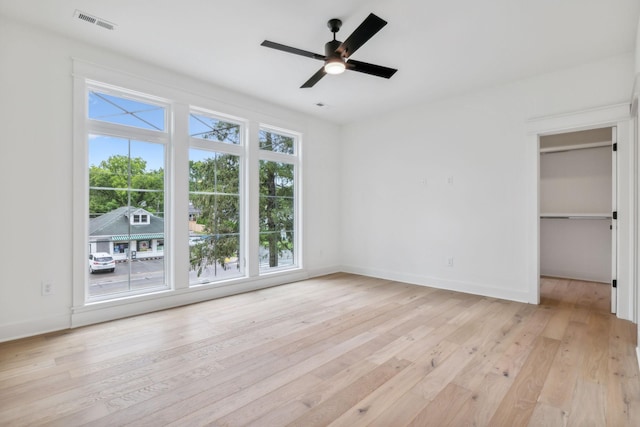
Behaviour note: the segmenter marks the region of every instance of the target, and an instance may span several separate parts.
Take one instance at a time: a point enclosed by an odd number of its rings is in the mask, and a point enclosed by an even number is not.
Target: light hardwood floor
[[[345,274],[334,275],[84,328],[0,344],[0,425],[187,426],[207,424],[221,426],[480,426],[640,426],[640,380],[635,353],[636,326],[609,314],[609,289],[607,285],[548,278],[542,280],[542,305],[536,306]]]

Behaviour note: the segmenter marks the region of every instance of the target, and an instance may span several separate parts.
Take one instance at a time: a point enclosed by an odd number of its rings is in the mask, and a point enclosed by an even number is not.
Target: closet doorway
[[[617,231],[616,192],[617,161],[616,156],[616,127],[606,127],[597,129],[540,136],[539,178],[540,212],[539,238],[540,244],[540,276],[611,284],[611,312],[615,314],[617,301],[616,276],[617,255],[616,250]]]

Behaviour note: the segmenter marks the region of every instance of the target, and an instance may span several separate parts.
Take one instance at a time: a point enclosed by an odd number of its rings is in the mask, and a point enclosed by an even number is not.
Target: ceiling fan
[[[325,55],[318,54],[304,50],[265,40],[260,45],[322,61],[326,64],[301,86],[301,88],[309,88],[313,86],[326,74],[339,74],[347,70],[355,71],[389,79],[398,70],[391,68],[367,63],[350,59],[351,55],[388,23],[386,21],[371,13],[354,31],[344,42],[336,41],[336,34],[342,25],[342,21],[336,18],[329,20],[327,24],[333,34],[333,39],[325,44]]]

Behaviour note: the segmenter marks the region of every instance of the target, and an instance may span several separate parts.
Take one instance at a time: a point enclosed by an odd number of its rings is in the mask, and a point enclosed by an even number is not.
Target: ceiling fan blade
[[[269,41],[265,39],[260,45],[289,53],[290,53],[315,59],[324,61],[326,58],[325,56],[304,50],[288,46],[274,42]]]
[[[394,75],[397,69],[395,69],[383,66],[371,64],[359,61],[354,60],[350,60],[345,63],[347,69],[380,77],[387,78],[387,79]]]
[[[343,57],[348,58],[359,48],[381,29],[387,24],[387,21],[371,13],[337,49],[336,52],[340,53]]]
[[[322,67],[306,82],[300,87],[303,88],[309,88],[315,85],[319,80],[323,78],[326,73],[324,69],[324,67]]]

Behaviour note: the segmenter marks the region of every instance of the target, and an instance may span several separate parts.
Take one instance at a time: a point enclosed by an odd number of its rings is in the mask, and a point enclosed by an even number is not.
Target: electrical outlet
[[[43,280],[41,284],[41,291],[43,296],[45,296],[52,295],[54,290],[53,286],[53,282],[49,280]]]
[[[447,266],[449,267],[453,267],[454,263],[454,259],[453,257],[449,257],[448,259],[447,257]]]

